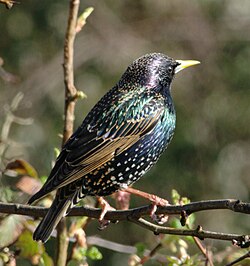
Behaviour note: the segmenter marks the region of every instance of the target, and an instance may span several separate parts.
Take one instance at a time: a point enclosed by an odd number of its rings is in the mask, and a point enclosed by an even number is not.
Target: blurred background
[[[87,95],[87,99],[79,100],[76,107],[75,127],[77,127],[99,98],[115,84],[130,63],[141,55],[152,52],[162,52],[176,59],[193,59],[201,61],[201,65],[186,70],[177,75],[172,87],[172,92],[177,113],[177,125],[176,132],[171,144],[158,163],[135,187],[168,199],[173,188],[193,201],[223,198],[232,198],[249,201],[250,173],[250,110],[249,105],[250,101],[250,1],[214,0],[136,1],[87,0],[81,2],[81,11],[90,6],[95,8],[84,28],[77,36],[75,44],[75,86]],[[56,0],[52,1],[26,0],[8,10],[0,5],[0,56],[4,61],[3,69],[15,75],[8,80],[0,77],[0,130],[6,120],[6,107],[20,91],[25,94],[16,112],[21,118],[32,118],[33,122],[26,125],[13,124],[8,135],[9,144],[4,156],[8,159],[22,158],[34,166],[40,176],[49,174],[54,157],[54,147],[60,148],[61,140],[58,136],[62,131],[63,123],[64,91],[63,74],[62,68],[64,37],[67,23],[68,9],[67,1]],[[216,211],[197,214],[196,222],[209,230],[243,234],[249,232],[249,217],[245,215],[232,213],[228,211]],[[96,230],[96,223],[86,231],[86,235],[97,235],[129,246],[141,241],[147,242],[149,246],[156,242],[156,236],[134,225],[124,222],[100,232]],[[116,265],[117,256],[122,260],[127,261],[127,256],[104,250],[106,265]],[[207,241],[218,250],[227,244],[217,241]],[[132,197],[132,207],[147,203],[140,199]],[[96,262],[90,265],[104,265]]]

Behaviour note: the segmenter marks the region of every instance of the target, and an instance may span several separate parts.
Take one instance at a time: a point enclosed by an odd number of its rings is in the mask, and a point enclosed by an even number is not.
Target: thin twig
[[[64,120],[64,125],[62,147],[69,138],[73,132],[74,114],[76,97],[77,91],[74,85],[73,57],[74,53],[74,43],[76,32],[76,27],[80,0],[71,0],[69,9],[68,24],[65,38],[64,53],[64,61],[63,66],[64,72],[65,94]],[[66,224],[65,217],[60,222],[57,228],[57,239],[58,247],[57,254],[56,265],[61,266],[66,265],[67,261],[68,237],[67,229]]]
[[[203,230],[201,226],[198,226],[197,229],[179,229],[161,226],[152,223],[142,218],[137,219],[133,218],[130,217],[129,220],[134,223],[148,230],[152,231],[155,235],[162,234],[168,234],[175,235],[190,236],[197,237],[202,240],[206,238],[222,240],[231,241],[231,242],[236,241],[237,241],[238,245],[243,246],[241,247],[249,246],[249,243],[250,235],[243,235],[229,234],[217,232],[207,231]]]
[[[3,156],[11,142],[9,138],[10,131],[13,124],[14,123],[21,125],[31,125],[34,119],[30,118],[25,118],[17,117],[14,113],[18,108],[20,103],[23,98],[23,93],[19,92],[13,99],[10,105],[8,105],[4,106],[5,112],[6,112],[6,116],[2,126],[2,129],[0,133],[0,165],[2,164],[2,160]]]
[[[157,252],[158,250],[162,248],[163,244],[162,246],[162,243],[158,243],[148,254],[143,256],[140,261],[141,262],[139,262],[135,265],[142,265],[152,258]]]
[[[226,265],[227,266],[232,266],[239,262],[244,260],[245,259],[250,258],[250,251],[248,252],[242,256],[238,258],[232,262]]]
[[[195,243],[205,257],[210,266],[214,266],[211,256],[210,252],[209,251],[206,247],[202,246],[204,245],[202,244],[200,239],[196,237],[193,237],[193,238],[195,242]]]
[[[76,34],[76,29],[78,13],[80,2],[79,0],[71,0],[70,5],[68,22],[67,33],[66,31],[64,50],[64,61],[63,65],[64,73],[65,93],[64,124],[63,140],[62,145],[66,142],[72,134],[73,132],[74,114],[77,91],[74,85],[74,71],[73,73],[74,66],[73,62],[74,54],[74,42]]]

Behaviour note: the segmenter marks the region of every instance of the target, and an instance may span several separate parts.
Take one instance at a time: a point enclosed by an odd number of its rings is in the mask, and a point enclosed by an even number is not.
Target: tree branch
[[[202,240],[203,240],[207,238],[230,241],[234,242],[236,241],[238,246],[244,247],[248,247],[250,244],[250,235],[246,235],[228,234],[217,232],[207,231],[203,230],[201,226],[198,226],[197,229],[179,229],[161,226],[152,223],[142,218],[137,219],[135,218],[130,217],[129,220],[134,223],[153,232],[155,235],[162,234],[180,235],[183,236],[191,236],[196,237]]]
[[[199,227],[195,230],[189,229],[178,229],[161,226],[154,224],[143,219],[141,217],[149,215],[152,209],[152,205],[149,205],[123,211],[119,210],[115,211],[108,211],[105,216],[105,219],[113,221],[120,221],[128,220],[157,234],[161,233],[165,234],[184,235],[194,236],[200,239],[210,238],[230,241],[234,242],[232,243],[241,247],[246,247],[250,246],[250,235],[227,234],[223,233],[206,231]],[[250,214],[250,203],[241,202],[241,201],[233,199],[226,199],[224,200],[211,200],[195,202],[184,205],[170,205],[163,207],[157,207],[156,215],[162,214],[169,215],[181,215],[184,211],[187,215],[201,211],[210,210],[218,210],[225,209],[246,214]],[[0,203],[0,212],[3,213],[25,215],[36,217],[41,217],[45,215],[47,211],[47,208],[9,203]],[[102,210],[98,209],[85,207],[74,207],[67,216],[86,216],[92,218],[98,219]]]
[[[64,61],[63,66],[64,72],[65,94],[64,120],[64,125],[62,147],[69,138],[73,132],[74,117],[75,103],[76,99],[77,91],[74,85],[73,57],[74,55],[74,42],[76,34],[76,29],[80,0],[71,0],[70,3],[68,19],[68,24],[65,38],[64,51]],[[65,266],[67,261],[67,257],[68,243],[69,243],[67,229],[64,217],[59,223],[57,229],[57,241],[58,247],[57,254],[56,265],[61,266]]]
[[[63,66],[64,72],[65,94],[64,125],[63,140],[62,144],[64,144],[73,133],[74,113],[77,91],[74,85],[73,59],[74,51],[74,42],[76,34],[76,29],[78,13],[80,2],[80,0],[71,0],[70,5],[68,21],[68,25],[65,38],[64,53],[64,61]]]
[[[232,266],[239,262],[243,261],[245,259],[250,258],[250,251],[248,252],[242,256],[238,258],[232,262],[226,265],[227,266]]]
[[[162,207],[157,207],[156,215],[162,214],[171,215],[181,215],[184,210],[188,215],[198,212],[209,210],[219,210],[223,209],[241,213],[250,214],[250,203],[246,203],[235,199],[220,199],[218,200],[208,200],[193,202],[188,204],[182,205],[170,205]],[[43,217],[46,213],[48,209],[43,207],[37,206],[33,206],[21,204],[9,203],[0,203],[0,213],[13,214],[26,215],[34,217]],[[104,218],[112,221],[119,220],[127,220],[129,216],[136,218],[139,218],[146,215],[150,215],[152,206],[150,205],[140,207],[127,210],[108,211]],[[102,209],[83,207],[73,207],[67,216],[85,216],[98,219],[100,215]]]
[[[207,264],[205,265],[214,266],[211,256],[211,254],[209,250],[204,246],[203,245],[201,242],[201,240],[196,237],[193,237],[194,241],[196,244],[196,245],[199,249],[206,259]]]

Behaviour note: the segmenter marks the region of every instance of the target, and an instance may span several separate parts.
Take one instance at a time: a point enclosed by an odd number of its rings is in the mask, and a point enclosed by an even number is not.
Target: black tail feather
[[[52,232],[56,227],[59,222],[63,216],[65,216],[68,209],[70,208],[71,204],[72,197],[61,199],[59,198],[61,197],[56,197],[47,213],[38,226],[35,231],[33,235],[33,239],[37,241],[39,241],[46,242],[52,233]]]
[[[44,192],[43,188],[36,193],[28,200],[27,204],[31,204],[36,201],[42,198],[48,194],[50,192]]]

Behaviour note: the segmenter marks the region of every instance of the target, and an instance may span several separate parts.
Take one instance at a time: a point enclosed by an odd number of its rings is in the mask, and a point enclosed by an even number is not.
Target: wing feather
[[[145,122],[144,119],[136,123],[136,127],[132,128],[132,130],[129,135],[120,136],[119,138],[111,139],[106,139],[102,144],[98,146],[93,150],[89,151],[81,160],[77,162],[77,164],[67,161],[68,164],[74,168],[69,175],[60,182],[57,186],[57,188],[64,186],[92,172],[100,167],[104,164],[111,160],[113,157],[118,155],[126,150],[137,142],[142,136],[151,131],[158,121],[161,112],[159,112],[151,119]]]
[[[153,97],[143,97],[141,94],[133,98],[133,103],[131,98],[124,95],[119,98],[120,103],[114,106],[114,101],[117,102],[117,99],[113,99],[105,108],[109,110],[101,110],[92,118],[90,113],[83,122],[83,123],[72,136],[65,145],[57,160],[55,165],[42,189],[38,192],[39,197],[33,198],[39,198],[54,190],[69,184],[89,174],[102,166],[116,156],[125,151],[132,146],[153,129],[159,121],[164,111],[164,106],[163,101],[159,100],[156,108],[151,108],[157,103]]]

